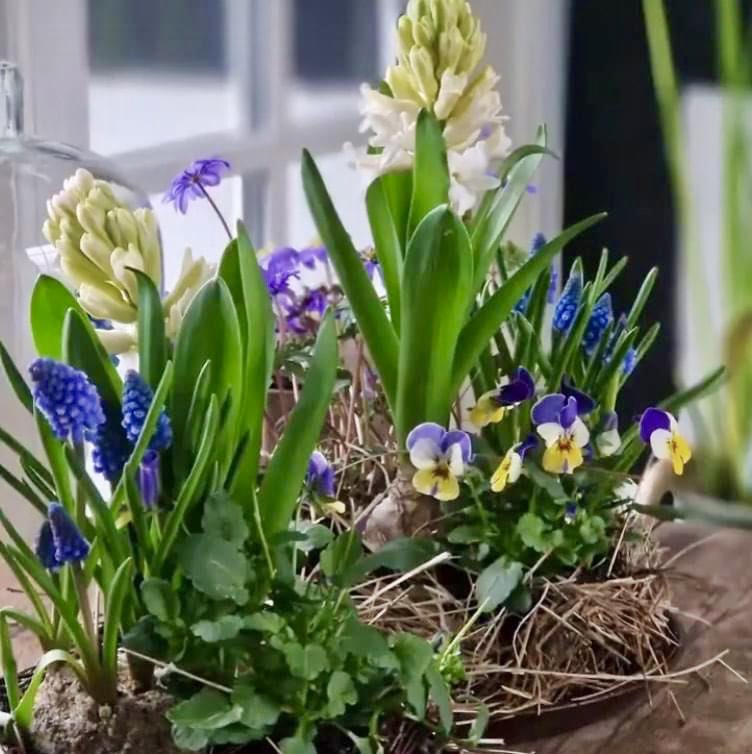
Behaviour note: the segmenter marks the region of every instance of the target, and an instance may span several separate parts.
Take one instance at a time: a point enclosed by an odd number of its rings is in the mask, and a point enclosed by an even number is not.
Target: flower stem
[[[200,182],[195,183],[199,188],[219,219],[231,242],[235,238],[226,220],[215,202],[205,188]]]
[[[72,575],[78,599],[80,611],[85,630],[97,655],[99,642],[92,618],[92,612],[86,582],[83,571],[79,563],[71,563],[71,569]]]

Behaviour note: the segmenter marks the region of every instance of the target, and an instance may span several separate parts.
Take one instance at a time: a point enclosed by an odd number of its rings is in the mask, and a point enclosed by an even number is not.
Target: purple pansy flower
[[[412,465],[417,469],[412,480],[413,487],[419,492],[443,501],[454,500],[459,496],[459,479],[464,473],[465,466],[472,461],[472,448],[469,434],[459,430],[446,430],[436,423],[426,422],[415,427],[408,435],[406,445]]]
[[[577,400],[573,397],[557,393],[547,395],[540,399],[533,407],[531,415],[537,431],[546,444],[543,460],[544,469],[552,473],[571,473],[583,463],[583,449],[588,445],[590,437],[589,431],[583,421],[579,418]]]
[[[641,440],[650,445],[655,458],[670,460],[674,471],[677,475],[682,475],[685,464],[691,459],[692,454],[689,444],[679,431],[678,424],[673,415],[664,410],[652,407],[645,410],[641,416],[639,426]]]
[[[206,188],[217,186],[221,181],[223,174],[230,169],[230,162],[220,158],[207,158],[194,161],[190,166],[173,179],[168,190],[163,199],[165,203],[172,202],[178,211],[185,214],[190,200],[206,196]]]
[[[586,416],[594,410],[596,404],[594,399],[586,393],[577,388],[567,375],[563,376],[561,386],[561,392],[566,398],[573,397],[577,404],[577,412],[579,416]]]
[[[334,468],[320,451],[314,451],[309,460],[305,483],[308,489],[317,496],[333,499],[335,495],[335,479]]]
[[[523,367],[518,367],[512,375],[502,377],[497,388],[481,395],[470,412],[469,418],[474,425],[481,428],[491,423],[497,423],[502,421],[508,410],[531,398],[535,395],[535,383],[531,374]]]

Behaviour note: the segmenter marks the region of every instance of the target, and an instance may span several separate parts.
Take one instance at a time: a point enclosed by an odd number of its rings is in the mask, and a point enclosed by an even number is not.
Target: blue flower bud
[[[604,363],[608,363],[613,355],[618,339],[626,327],[627,320],[626,315],[622,313],[619,318],[610,338],[603,357]],[[623,376],[627,377],[632,373],[636,365],[636,360],[637,354],[636,349],[632,347],[627,352],[622,363],[621,370]]]
[[[553,329],[563,334],[569,331],[574,321],[581,300],[583,285],[583,279],[581,269],[578,267],[571,271],[568,279],[561,296],[555,307],[552,325]]]
[[[138,471],[137,483],[140,491],[143,504],[145,508],[152,509],[158,502],[161,490],[160,469],[160,463],[159,454],[153,450],[149,450],[145,454]]]
[[[151,389],[136,371],[130,370],[126,375],[123,391],[123,416],[122,425],[126,432],[127,438],[131,443],[136,443],[140,434],[153,399],[153,393]],[[154,451],[164,450],[172,444],[172,430],[168,415],[163,411],[160,416],[148,447]]]
[[[605,331],[613,321],[613,311],[610,293],[604,293],[599,299],[593,308],[584,333],[582,344],[583,349],[589,357],[597,347]]]
[[[62,564],[57,557],[51,526],[49,520],[44,520],[37,537],[35,549],[37,557],[46,569],[52,571],[56,571]]]
[[[62,441],[70,437],[75,444],[82,442],[87,435],[94,433],[105,420],[100,398],[95,387],[84,373],[68,365],[49,358],[39,358],[32,363],[29,371],[34,386],[33,391],[35,404],[48,421],[56,437]]]
[[[550,266],[550,281],[546,299],[549,304],[554,303],[558,279],[556,267]],[[533,238],[530,249],[529,256],[531,259],[547,242],[545,235],[539,232]],[[526,314],[532,291],[532,288],[529,288],[515,306],[514,311],[522,314]]]
[[[570,501],[565,504],[564,520],[566,524],[573,524],[577,516],[578,508],[575,502]]]
[[[63,506],[57,502],[51,502],[48,507],[48,515],[55,551],[55,557],[59,565],[63,565],[67,563],[81,563],[87,556],[91,548]]]

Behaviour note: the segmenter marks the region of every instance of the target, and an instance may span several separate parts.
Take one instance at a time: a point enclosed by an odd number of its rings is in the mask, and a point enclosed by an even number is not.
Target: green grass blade
[[[262,524],[267,537],[286,529],[295,510],[310,456],[319,438],[335,384],[337,364],[337,346],[335,324],[331,312],[324,317],[317,339],[309,369],[306,373],[303,388],[298,401],[290,415],[284,432],[270,460],[258,494],[258,506]]]
[[[132,586],[133,560],[127,559],[118,568],[112,580],[106,599],[104,626],[101,651],[103,672],[113,686],[117,684],[118,668],[117,652],[118,646],[118,636],[127,595]]]
[[[635,327],[651,293],[656,281],[658,274],[658,267],[653,267],[648,273],[643,282],[634,301],[627,318],[626,329]]]
[[[32,393],[3,343],[0,341],[0,359],[9,384],[13,390],[19,401],[29,412],[33,412],[33,398]]]
[[[9,486],[28,501],[41,515],[45,516],[47,511],[47,507],[45,503],[29,485],[26,481],[19,478],[8,469],[4,465],[0,464],[0,478]]]
[[[152,279],[142,272],[136,269],[131,270],[136,277],[138,290],[138,318],[137,322],[138,338],[139,372],[142,377],[152,389],[156,389],[168,357],[168,346],[165,331],[165,318],[159,292]]]
[[[551,262],[553,258],[568,242],[605,217],[605,212],[592,216],[572,226],[544,246],[510,277],[476,312],[462,330],[454,360],[453,373],[453,394],[458,391],[481,351],[486,347],[515,305],[540,274]]]
[[[402,297],[402,323],[400,337],[400,358],[398,374],[397,409],[395,419],[399,443],[403,446],[408,432],[419,423],[429,421],[445,424],[454,398],[452,379],[452,365],[463,320],[472,302],[472,258],[468,234],[462,222],[445,205],[436,208],[426,215],[410,240],[405,260]]]
[[[18,705],[21,698],[21,693],[18,678],[17,667],[5,612],[0,609],[0,659],[5,687],[5,692],[7,696],[9,706],[11,713]]]
[[[319,234],[327,249],[338,278],[351,307],[381,380],[387,400],[393,409],[396,404],[396,395],[398,352],[398,339],[360,258],[338,216],[314,160],[305,149],[302,158],[303,183],[308,204]]]

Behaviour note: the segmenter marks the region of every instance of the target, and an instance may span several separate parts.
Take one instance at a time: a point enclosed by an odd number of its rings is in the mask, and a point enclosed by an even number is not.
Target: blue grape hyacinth
[[[552,325],[553,329],[558,332],[564,334],[569,331],[573,323],[580,304],[583,286],[583,278],[581,269],[578,266],[571,271],[568,279],[560,298],[555,307]]]
[[[33,393],[35,404],[48,421],[56,437],[61,440],[71,438],[74,443],[80,443],[89,435],[95,433],[105,419],[100,397],[95,387],[84,373],[68,365],[49,358],[39,358],[33,362],[29,370],[33,385]]]
[[[137,441],[145,422],[147,414],[153,399],[153,393],[151,389],[139,374],[133,370],[129,370],[125,379],[123,391],[123,413],[122,426],[125,430],[128,441],[135,444]],[[158,420],[154,433],[149,443],[149,449],[157,451],[166,449],[172,444],[172,429],[168,415],[163,411]]]
[[[550,268],[550,280],[546,298],[547,304],[551,304],[555,301],[556,290],[558,282],[558,276],[556,267],[552,265]],[[547,240],[544,234],[539,232],[533,238],[529,254],[530,259],[547,244]],[[533,288],[529,288],[515,306],[514,310],[522,314],[526,314]]]
[[[77,564],[85,560],[89,553],[91,547],[63,506],[57,502],[51,502],[48,507],[48,520],[43,523],[37,540],[36,553],[43,565],[49,570],[55,570],[66,564]]]
[[[93,444],[92,458],[95,471],[103,475],[109,482],[114,483],[120,478],[124,466],[132,451],[132,446],[122,426],[120,414],[115,415],[109,407],[105,406],[106,421],[98,427],[96,433],[90,438]]]
[[[613,323],[614,318],[611,297],[609,293],[604,293],[597,301],[592,311],[585,330],[582,343],[585,352],[589,357],[594,352],[607,328]]]

